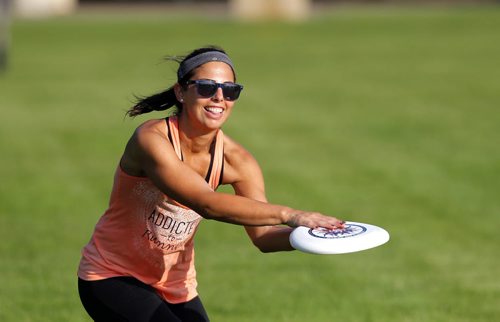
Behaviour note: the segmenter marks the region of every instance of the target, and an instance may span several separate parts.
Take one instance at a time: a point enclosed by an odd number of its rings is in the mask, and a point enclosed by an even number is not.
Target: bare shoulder
[[[138,138],[145,136],[154,135],[158,135],[162,136],[167,137],[167,130],[166,123],[164,119],[153,119],[151,120],[145,121],[145,122],[138,126],[133,135],[134,136]]]
[[[226,135],[224,137],[224,173],[223,184],[230,184],[250,178],[260,179],[262,175],[260,167],[257,161],[251,153],[240,144]]]
[[[142,161],[145,155],[151,155],[156,154],[156,150],[160,147],[169,145],[161,144],[157,144],[168,140],[168,136],[165,121],[164,119],[155,119],[146,121],[137,127],[128,142],[120,162],[122,169],[127,173],[133,175],[142,176],[144,175]]]
[[[226,135],[224,137],[224,154],[225,162],[235,167],[242,166],[240,165],[247,166],[253,163],[257,164],[257,162],[253,155],[240,144],[231,138]]]
[[[160,140],[168,140],[168,136],[166,123],[164,119],[152,119],[145,122],[138,126],[132,135],[128,143],[127,148],[143,148],[141,149],[153,148],[155,144]]]

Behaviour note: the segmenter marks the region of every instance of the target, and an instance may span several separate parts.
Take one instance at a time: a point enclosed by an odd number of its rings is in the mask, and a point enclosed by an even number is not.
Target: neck
[[[204,130],[193,127],[186,119],[179,116],[178,118],[179,130],[179,135],[180,141],[184,151],[193,153],[208,152],[215,136],[217,135],[218,129],[213,130],[211,129],[206,129]]]

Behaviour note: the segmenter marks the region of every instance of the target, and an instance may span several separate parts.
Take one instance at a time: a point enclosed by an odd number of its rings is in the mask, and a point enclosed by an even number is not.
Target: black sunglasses
[[[235,83],[218,83],[213,80],[201,79],[203,80],[190,80],[186,81],[185,85],[195,84],[197,91],[198,95],[202,97],[207,98],[214,96],[218,89],[221,88],[223,93],[224,99],[230,101],[234,101],[238,99],[243,87],[242,85]]]

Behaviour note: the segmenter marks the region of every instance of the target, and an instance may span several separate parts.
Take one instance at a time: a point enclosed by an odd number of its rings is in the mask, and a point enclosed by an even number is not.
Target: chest
[[[182,155],[183,163],[189,167],[197,173],[204,178],[206,178],[209,172],[210,167],[212,158],[211,154],[206,152],[205,153],[199,152],[201,153],[188,153],[183,151]]]

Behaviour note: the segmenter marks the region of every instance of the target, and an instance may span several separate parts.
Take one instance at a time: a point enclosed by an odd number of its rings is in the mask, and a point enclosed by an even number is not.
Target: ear
[[[174,92],[177,100],[182,103],[184,101],[183,97],[184,97],[183,93],[183,89],[182,88],[179,84],[180,83],[176,83],[174,86]]]

